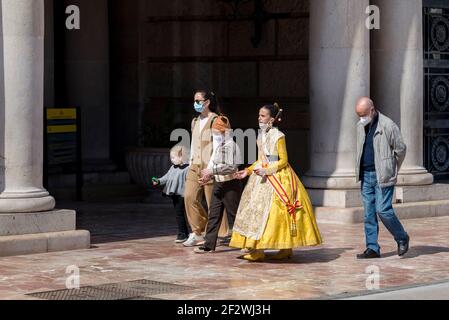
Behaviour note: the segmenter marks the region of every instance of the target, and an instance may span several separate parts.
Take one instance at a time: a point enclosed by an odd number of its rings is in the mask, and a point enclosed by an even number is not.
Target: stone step
[[[107,159],[83,159],[82,164],[82,171],[86,173],[87,172],[89,173],[94,172],[92,173],[101,172],[114,172],[118,170],[118,166],[111,160]],[[63,173],[63,168],[59,166],[50,166],[48,169],[50,174],[59,174]]]
[[[433,201],[449,199],[449,184],[440,183],[436,184],[421,186],[412,186],[396,187],[397,200],[402,203],[418,202],[423,201]]]
[[[100,200],[104,200],[118,198],[135,196],[137,197],[139,196],[143,198],[146,196],[146,190],[137,185],[129,184],[124,185],[107,185],[85,186],[82,191],[84,201]],[[63,188],[53,188],[49,189],[50,194],[58,201],[65,200],[76,200],[76,189],[73,187],[65,187]]]
[[[54,232],[30,234],[21,235],[3,236],[0,237],[0,257],[34,254],[62,251],[86,249],[90,249],[90,232],[85,230],[71,230],[73,231]]]
[[[323,206],[324,207],[349,208],[359,207],[363,206],[361,191],[358,189],[342,190],[338,190],[310,189],[306,189],[309,195],[313,205],[319,207]],[[393,196],[393,203],[397,203],[398,201],[395,188]]]
[[[122,185],[131,184],[131,180],[130,176],[128,172],[97,172],[93,173],[83,173],[84,183],[85,186],[102,185]],[[54,175],[49,175],[48,182],[49,188],[72,187],[76,185],[76,174],[56,174]]]
[[[83,166],[83,172],[112,172],[117,171],[117,166],[112,160],[106,159],[85,159],[84,158],[82,168]]]
[[[0,214],[0,236],[8,236],[50,232],[57,232],[75,230],[76,228],[76,212],[73,210],[54,210],[50,211],[31,213],[9,213]]]
[[[395,204],[393,206],[397,215],[401,219],[412,219],[432,217],[449,216],[449,200],[438,200],[434,201],[429,201]],[[364,211],[363,207],[346,208],[328,207],[316,207],[315,212],[316,218],[319,223],[326,223],[349,224],[363,223],[364,217]]]
[[[439,183],[441,184],[436,184],[420,186],[397,186],[393,195],[393,203],[410,203],[426,201],[433,201],[449,199],[449,184]],[[314,206],[344,208],[361,207],[362,205],[361,191],[358,189],[342,190],[306,189]]]

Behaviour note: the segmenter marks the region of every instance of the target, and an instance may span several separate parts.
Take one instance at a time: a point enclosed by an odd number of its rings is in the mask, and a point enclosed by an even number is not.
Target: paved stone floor
[[[368,288],[376,283],[376,277],[366,271],[379,269],[379,290],[385,290],[411,286],[449,282],[449,217],[409,220],[402,221],[411,237],[411,249],[405,257],[399,258],[396,254],[396,243],[382,226],[380,241],[384,258],[367,261],[356,260],[355,255],[364,250],[363,225],[319,224],[325,242],[322,246],[296,250],[293,259],[280,262],[250,263],[237,258],[241,252],[221,245],[216,253],[204,255],[195,254],[192,249],[173,243],[176,230],[174,217],[169,204],[145,204],[138,201],[116,200],[106,202],[88,203],[58,203],[58,208],[78,208],[78,228],[91,230],[92,236],[92,249],[86,250],[0,258],[0,299],[35,299],[25,294],[64,289],[68,275],[67,266],[77,266],[80,271],[81,287],[146,279],[189,287],[182,292],[160,293],[150,297],[160,299],[326,299],[347,297],[368,293]]]

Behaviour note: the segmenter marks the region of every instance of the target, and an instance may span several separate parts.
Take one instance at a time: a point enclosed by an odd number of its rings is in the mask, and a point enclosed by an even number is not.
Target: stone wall
[[[152,123],[161,117],[162,111],[169,105],[174,109],[176,114],[181,114],[183,126],[187,127],[194,115],[191,107],[193,93],[196,88],[212,88],[220,98],[223,111],[229,116],[234,127],[248,128],[257,126],[258,108],[263,104],[277,101],[287,109],[281,128],[288,133],[287,139],[292,164],[303,173],[308,167],[308,135],[309,127],[308,102],[308,0],[284,1],[264,1],[266,11],[272,13],[290,13],[292,17],[284,19],[271,19],[263,25],[260,45],[255,49],[250,41],[254,34],[254,24],[250,17],[254,11],[252,2],[243,5],[240,12],[245,18],[233,20],[229,18],[233,12],[229,6],[218,1],[203,0],[175,1],[144,1],[142,20],[140,54],[144,79],[142,87],[145,106],[145,123]]]
[[[139,133],[142,105],[139,83],[143,69],[140,65],[139,57],[140,31],[140,18],[139,16],[140,4],[138,0],[109,0],[110,34],[110,90],[111,96],[110,100],[111,110],[111,157],[115,162],[123,167],[125,166],[125,153],[127,147],[137,145],[139,138]]]
[[[268,20],[263,26],[260,44],[257,49],[252,46],[251,38],[254,34],[254,23],[251,16],[254,10],[252,1],[242,5],[239,19],[232,19],[232,9],[225,3],[215,0],[108,0],[109,17],[109,88],[111,157],[120,164],[127,146],[138,145],[144,125],[154,125],[161,122],[161,118],[170,110],[174,115],[171,125],[188,128],[193,115],[192,98],[194,90],[198,88],[209,88],[215,91],[220,99],[223,111],[230,117],[234,127],[246,128],[257,127],[257,116],[259,107],[266,103],[279,102],[286,110],[281,129],[287,133],[287,141],[292,164],[302,173],[308,169],[308,136],[309,132],[308,95],[308,54],[309,0],[264,0],[265,11],[276,14],[289,14],[289,17]],[[86,119],[89,126],[94,122]]]
[[[109,115],[109,81],[110,77],[109,70],[109,37],[108,0],[45,0],[45,73],[44,77],[45,89],[45,97],[44,102],[46,107],[70,107],[77,106],[81,108],[82,126],[82,151],[84,159],[108,159],[110,154],[109,145],[110,120]],[[77,5],[81,12],[81,30],[68,30],[65,26],[66,15],[65,10],[70,5]]]

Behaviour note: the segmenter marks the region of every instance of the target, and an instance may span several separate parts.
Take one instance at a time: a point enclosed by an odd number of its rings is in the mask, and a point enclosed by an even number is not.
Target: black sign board
[[[44,185],[48,188],[48,174],[53,173],[67,174],[76,173],[76,197],[78,201],[82,201],[83,176],[82,171],[81,144],[81,120],[79,108],[45,108],[44,119]]]

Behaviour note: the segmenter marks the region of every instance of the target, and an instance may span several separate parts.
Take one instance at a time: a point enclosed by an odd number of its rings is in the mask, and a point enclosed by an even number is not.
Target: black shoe
[[[380,254],[379,254],[373,250],[369,248],[368,249],[367,248],[363,254],[359,254],[357,255],[357,259],[368,259],[379,258],[381,257]]]
[[[206,253],[211,253],[215,251],[207,247],[203,246],[200,246],[196,248],[195,247],[194,252],[197,253],[201,254]]]
[[[403,240],[398,242],[398,256],[402,256],[406,254],[408,252],[409,248],[409,238],[408,236],[407,240]]]
[[[181,233],[179,235],[178,233],[177,239],[176,237],[175,243],[182,243],[184,242],[188,239],[188,235]]]
[[[220,242],[219,242],[221,246],[225,246],[229,245],[229,244],[231,240],[231,236],[226,236],[228,237],[222,237],[224,238],[220,239]]]

